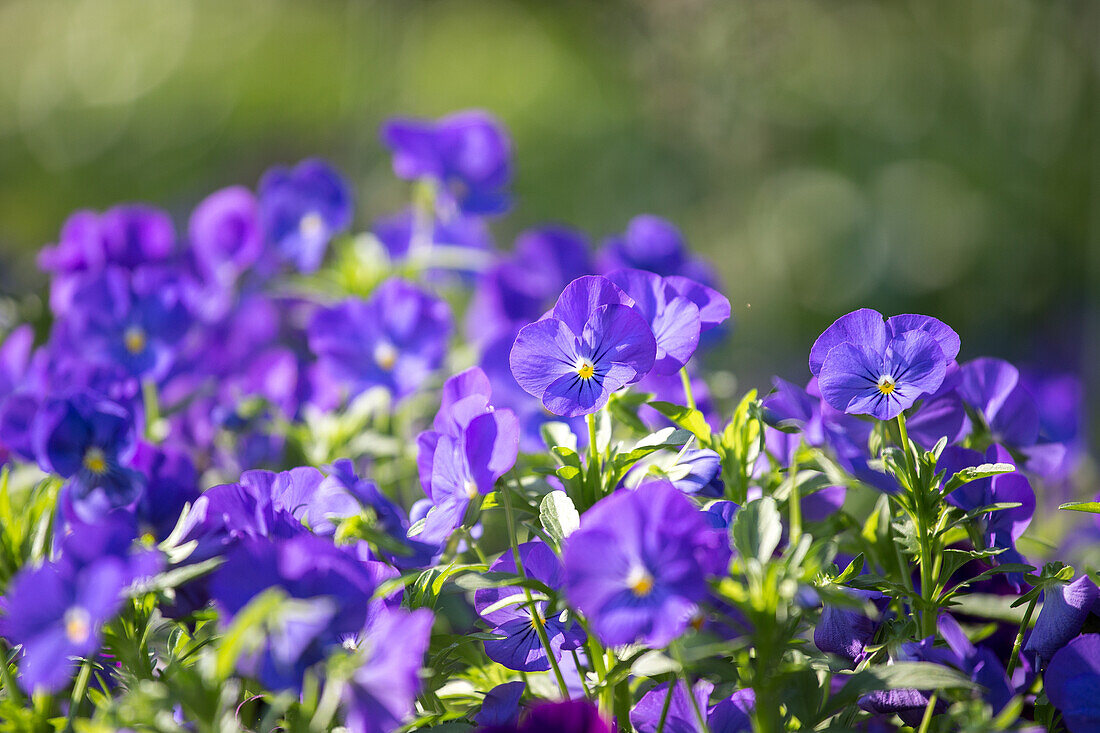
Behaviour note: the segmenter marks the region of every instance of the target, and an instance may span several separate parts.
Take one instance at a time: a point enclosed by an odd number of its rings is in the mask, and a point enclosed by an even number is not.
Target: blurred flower
[[[711,570],[728,562],[729,548],[726,533],[715,530],[691,501],[665,480],[651,480],[632,491],[621,490],[601,500],[582,515],[580,527],[566,539],[564,546],[566,589],[570,601],[589,618],[592,628],[604,644],[613,645],[639,642],[655,647],[664,647],[685,629],[708,589],[706,578]]]
[[[570,283],[562,293],[549,316],[523,328],[516,337],[509,360],[513,375],[523,389],[540,400],[550,412],[571,418],[597,411],[606,403],[611,393],[642,378],[652,368],[656,352],[656,343],[648,324],[632,307],[634,301],[606,278],[587,275]]]
[[[1100,705],[1096,693],[1100,685],[1100,634],[1084,634],[1069,642],[1052,657],[1044,675],[1044,691],[1052,704],[1059,710],[1070,733],[1094,733],[1100,729]]]
[[[264,230],[275,245],[279,258],[292,264],[302,272],[313,272],[320,266],[329,243],[333,237],[347,229],[351,225],[353,202],[349,186],[339,173],[323,160],[314,158],[302,161],[293,168],[275,167],[268,170],[261,179],[259,186],[260,207]]]
[[[511,143],[502,125],[490,115],[482,111],[472,110],[454,114],[435,121],[406,118],[395,118],[385,123],[381,130],[382,141],[394,152],[393,165],[395,175],[408,180],[426,179],[435,182],[441,195],[454,202],[463,212],[475,214],[492,214],[504,211],[508,206],[509,200],[505,188],[511,180]]]
[[[573,618],[563,622],[560,616],[547,614],[548,603],[544,600],[535,600],[534,609],[524,602],[523,588],[517,586],[478,589],[475,593],[474,603],[476,611],[492,628],[490,633],[506,638],[484,641],[486,655],[492,660],[510,669],[526,672],[547,671],[551,665],[536,629],[536,624],[544,630],[556,660],[560,662],[563,651],[580,649],[587,637]],[[533,541],[518,545],[525,576],[539,581],[556,591],[562,587],[564,571],[560,560],[551,548],[541,541]],[[516,559],[512,552],[506,551],[490,566],[490,572],[517,574]]]
[[[478,729],[478,733],[562,733],[566,731],[570,733],[611,733],[612,728],[607,721],[602,718],[596,706],[584,699],[572,699],[558,702],[543,702],[533,707],[520,723],[505,725],[490,725]]]
[[[730,697],[712,706],[708,703],[715,685],[702,679],[693,686],[689,697],[686,684],[681,680],[676,680],[669,699],[669,683],[663,683],[655,687],[642,696],[630,713],[630,722],[638,733],[701,733],[705,730],[715,733],[738,733],[752,730],[751,716],[754,706],[754,695],[751,689],[738,690]]]
[[[442,364],[452,326],[449,308],[444,301],[404,280],[393,278],[380,285],[368,300],[353,299],[318,311],[308,325],[309,348],[317,355],[320,365],[331,377],[349,388],[353,396],[375,386],[385,386],[397,400],[406,397],[421,387],[426,378]]]
[[[599,254],[600,269],[605,272],[626,268],[646,270],[665,277],[679,275],[710,285],[714,284],[717,278],[711,267],[701,260],[691,256],[687,245],[680,231],[669,221],[653,215],[639,215],[631,220],[623,234],[607,238]]]
[[[191,214],[189,226],[190,245],[199,270],[209,279],[224,287],[232,285],[236,279],[258,261],[263,252],[265,239],[260,219],[259,204],[254,194],[244,186],[232,186],[215,192],[202,201]]]
[[[840,607],[826,603],[813,635],[814,643],[819,650],[842,657],[853,663],[858,663],[863,660],[865,647],[873,640],[878,621],[869,617],[856,608]],[[881,610],[889,601],[881,592],[843,588],[844,592],[859,601],[875,601]]]

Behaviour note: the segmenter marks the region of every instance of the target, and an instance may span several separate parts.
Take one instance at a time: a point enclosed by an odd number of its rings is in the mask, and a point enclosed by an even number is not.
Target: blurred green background
[[[510,127],[518,152],[517,207],[494,228],[502,247],[523,227],[549,219],[579,225],[599,237],[620,230],[636,212],[655,212],[680,224],[695,247],[719,264],[739,329],[716,363],[737,373],[742,386],[765,386],[772,372],[803,382],[807,347],[829,321],[856,306],[935,314],[962,334],[964,359],[986,353],[1080,373],[1096,396],[1100,337],[1100,6],[1093,2],[916,0],[904,1],[677,0],[516,2],[456,0],[372,2],[179,0],[24,0],[0,3],[0,289],[11,295],[42,289],[32,253],[53,239],[69,210],[142,199],[170,207],[180,223],[203,194],[230,183],[254,184],[266,166],[317,154],[333,160],[357,184],[360,225],[401,205],[409,191],[390,174],[388,156],[376,140],[379,122],[396,113],[435,116],[470,106],[489,109]]]

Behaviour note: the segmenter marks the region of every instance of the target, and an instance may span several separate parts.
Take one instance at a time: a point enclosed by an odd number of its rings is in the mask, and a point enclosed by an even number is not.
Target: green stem
[[[145,417],[145,439],[155,444],[163,439],[158,394],[156,383],[150,379],[142,380],[142,394]]]
[[[596,413],[591,413],[586,416],[589,436],[589,460],[587,470],[587,482],[591,495],[588,499],[588,505],[593,504],[601,498],[602,492],[602,486],[600,452],[598,446],[596,419]]]
[[[530,610],[533,626],[551,666],[563,698],[569,699],[570,695],[566,682],[551,648],[544,626],[544,622],[528,587],[522,586],[527,605]],[[502,486],[501,490],[506,516],[507,530],[517,572],[522,577],[527,578],[523,565],[516,538],[514,518],[511,504],[510,491],[507,486]]]
[[[802,518],[800,489],[798,478],[797,450],[796,450],[788,471],[791,484],[788,500],[788,505],[790,521],[789,542],[790,546],[797,546],[802,535]]]
[[[920,635],[924,637],[935,635],[936,593],[934,574],[935,558],[935,539],[930,533],[932,523],[928,522],[929,503],[927,499],[927,489],[920,478],[912,448],[907,432],[906,422],[903,414],[898,414],[896,421],[900,442],[904,452],[913,508],[913,520],[918,535],[919,551],[918,559],[921,581]]]
[[[69,709],[66,718],[66,730],[72,730],[72,723],[75,718],[85,694],[91,673],[93,662],[91,658],[86,658],[82,664],[76,680],[74,686],[70,699]]]
[[[613,714],[613,688],[607,684],[607,668],[605,664],[604,651],[592,631],[585,622],[581,624],[588,637],[588,651],[593,670],[602,686],[599,695],[599,704],[600,712],[609,720]]]
[[[672,678],[669,683],[668,691],[665,697],[657,728],[656,733],[663,733],[672,698],[677,682],[676,678]]]
[[[690,378],[686,366],[681,368],[680,375],[685,395],[687,406],[691,409],[696,409],[696,404],[693,395]]]
[[[934,713],[934,709],[938,698],[937,693],[933,693],[930,697],[927,705],[919,728],[918,733],[927,733]]]
[[[1016,636],[1007,669],[1007,673],[1010,677],[1018,663],[1020,651],[1026,629],[1030,626],[1030,622],[1038,601],[1039,595],[1037,592],[1031,600],[1027,608]]]

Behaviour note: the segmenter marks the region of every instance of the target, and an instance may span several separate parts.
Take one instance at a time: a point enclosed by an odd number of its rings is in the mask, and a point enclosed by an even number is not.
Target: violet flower
[[[694,353],[698,345],[702,326],[698,306],[659,275],[644,270],[618,270],[607,275],[607,279],[619,286],[634,302],[634,308],[645,317],[654,335],[657,347],[653,370],[659,374],[673,374],[683,368]]]
[[[1052,657],[1044,675],[1044,690],[1051,703],[1061,712],[1064,722],[1070,733],[1095,733],[1100,730],[1100,697],[1096,694],[1100,686],[1100,634],[1084,634],[1069,642]]]
[[[352,221],[353,205],[351,189],[341,175],[325,161],[315,158],[302,161],[293,168],[275,167],[268,170],[260,180],[259,195],[263,225],[268,237],[273,241],[281,259],[291,263],[303,272],[313,272],[320,266],[329,243],[333,237],[347,229]]]

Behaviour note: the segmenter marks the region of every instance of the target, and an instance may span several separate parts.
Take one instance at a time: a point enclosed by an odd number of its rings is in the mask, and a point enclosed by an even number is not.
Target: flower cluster
[[[48,327],[17,326],[0,344],[0,719],[18,730],[440,730],[676,733],[845,729],[1097,731],[1100,727],[1100,596],[1094,568],[1078,571],[1044,549],[1053,493],[1069,500],[1084,456],[1079,384],[1071,377],[1023,371],[998,358],[966,358],[957,332],[933,317],[856,310],[827,327],[809,350],[809,381],[776,379],[767,395],[710,393],[705,354],[732,333],[731,306],[715,271],[668,220],[641,214],[597,246],[578,230],[554,224],[523,231],[508,250],[493,242],[492,222],[510,208],[513,148],[505,128],[487,113],[470,110],[436,120],[396,119],[381,128],[397,176],[411,183],[411,205],[357,230],[351,183],[330,164],[315,158],[265,172],[255,188],[231,185],[198,202],[185,227],[147,204],[74,213],[38,260],[50,277]],[[1071,535],[1078,545],[1095,544],[1100,524]],[[1100,504],[1086,500],[1062,508],[1097,513]]]

